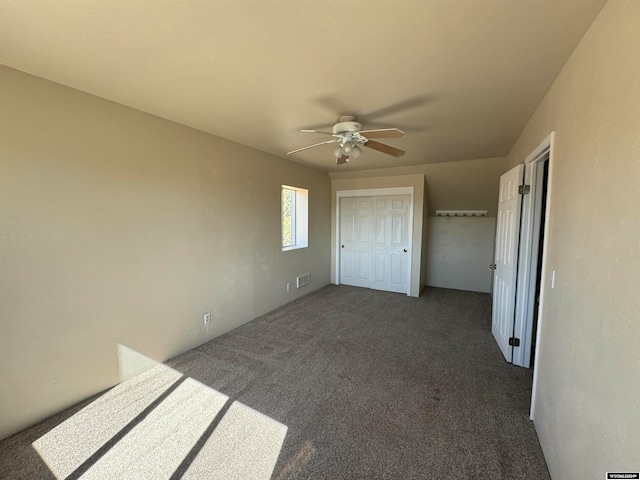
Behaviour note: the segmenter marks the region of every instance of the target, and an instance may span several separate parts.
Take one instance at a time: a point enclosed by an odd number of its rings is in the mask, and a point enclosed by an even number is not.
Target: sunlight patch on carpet
[[[159,397],[173,384],[182,377],[182,374],[164,365],[160,364],[151,369],[118,385],[34,442],[33,446],[55,476],[59,479],[66,478]]]
[[[233,402],[226,412],[221,413],[230,397],[122,345],[117,350],[121,377],[125,380],[31,444],[58,480],[70,477],[76,479],[152,480],[169,479],[184,472],[184,479],[270,479],[287,432],[286,426],[238,402]]]
[[[281,423],[262,414],[239,402],[234,402],[225,415],[222,420],[182,478],[183,480],[218,479],[222,480],[239,479],[266,480],[270,479],[287,432],[287,427]]]
[[[92,466],[81,478],[86,479],[119,479],[154,480],[168,477],[175,471],[227,401],[228,397],[188,377],[184,382],[161,403],[139,424]]]

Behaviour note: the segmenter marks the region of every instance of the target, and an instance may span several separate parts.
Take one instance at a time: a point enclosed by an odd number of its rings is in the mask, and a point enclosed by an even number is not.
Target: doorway
[[[492,331],[507,361],[516,365],[528,368],[535,364],[539,350],[538,342],[544,293],[544,281],[547,277],[545,270],[546,251],[545,247],[549,225],[547,221],[550,203],[549,197],[552,166],[552,132],[527,158],[524,164],[516,167],[501,177],[501,186],[496,244],[495,271],[494,278]],[[500,215],[501,207],[504,211],[503,222]],[[534,367],[534,391],[536,375]]]
[[[549,161],[548,158],[543,162],[541,189],[542,188],[541,194],[542,204],[539,210],[541,215],[540,224],[538,230],[539,240],[537,243],[538,249],[536,270],[537,272],[535,286],[535,290],[532,321],[533,321],[531,336],[531,349],[529,357],[530,359],[529,364],[534,366],[536,336],[539,311],[539,302],[542,284],[542,274],[541,276],[544,247],[544,230],[546,223],[546,210],[549,167]]]
[[[513,350],[513,364],[527,368],[531,368],[536,355],[537,333],[539,325],[543,289],[545,249],[545,242],[548,224],[549,190],[551,159],[551,136],[525,160],[524,185],[528,186],[529,192],[523,196],[517,283],[515,316],[513,336],[520,339],[520,345]]]
[[[514,336],[520,335],[523,340],[521,350],[514,350],[514,364],[529,368],[534,364],[537,327],[540,308],[540,296],[542,289],[542,266],[544,255],[544,244],[549,171],[549,155],[547,151],[532,167],[530,189],[531,198],[529,200],[532,218],[528,219],[524,209],[527,205],[523,201],[523,232],[528,236],[522,239],[520,255],[521,259],[519,268],[521,272],[518,279],[521,289],[517,292],[516,307],[516,312],[521,309],[524,322],[514,324]],[[524,221],[531,221],[531,226],[525,226]]]

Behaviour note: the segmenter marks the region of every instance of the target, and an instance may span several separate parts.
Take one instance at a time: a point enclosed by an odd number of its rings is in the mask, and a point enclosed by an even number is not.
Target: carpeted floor
[[[506,364],[490,332],[490,297],[485,294],[431,288],[419,298],[346,286],[327,286],[169,361],[166,365],[286,425],[288,429],[272,479],[550,479],[529,413],[532,371]],[[88,400],[58,415],[0,442],[0,478],[23,479],[55,479],[30,444],[93,400]],[[183,472],[192,460],[186,457]],[[179,478],[182,471],[176,471],[171,478]]]

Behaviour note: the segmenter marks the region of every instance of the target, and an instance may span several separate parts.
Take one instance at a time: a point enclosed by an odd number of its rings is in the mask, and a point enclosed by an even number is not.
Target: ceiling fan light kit
[[[399,157],[405,154],[405,151],[394,147],[371,140],[369,138],[401,138],[406,134],[397,128],[393,128],[370,130],[362,130],[362,124],[356,121],[356,116],[343,116],[338,119],[338,123],[333,126],[332,133],[306,129],[300,131],[306,133],[315,133],[327,135],[332,135],[333,139],[298,149],[287,153],[287,155],[293,154],[308,149],[325,144],[336,143],[340,144],[334,149],[333,153],[337,160],[338,165],[344,164],[349,162],[350,158],[358,158],[363,152],[362,145],[389,155]]]

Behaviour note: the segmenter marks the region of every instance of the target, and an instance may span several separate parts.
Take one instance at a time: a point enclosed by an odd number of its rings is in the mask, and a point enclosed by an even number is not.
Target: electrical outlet
[[[286,291],[289,292],[291,291],[291,284],[289,281],[286,285]]]
[[[211,323],[211,313],[208,312],[203,315],[204,323],[206,325]]]

